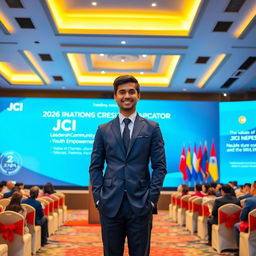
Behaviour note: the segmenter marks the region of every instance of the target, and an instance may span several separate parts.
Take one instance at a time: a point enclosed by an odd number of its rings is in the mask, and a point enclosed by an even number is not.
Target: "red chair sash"
[[[193,208],[193,212],[198,212],[198,213],[201,217],[202,213],[202,209],[201,205],[195,203],[191,203],[193,204],[192,210]]]
[[[182,200],[181,204],[182,208],[186,209],[187,211],[188,207],[188,201]]]
[[[26,220],[28,224],[34,225],[35,223],[34,224],[35,216],[35,211],[30,211],[32,212],[28,212],[26,216]]]
[[[58,200],[54,200],[54,209],[58,209]]]
[[[181,203],[181,199],[179,198],[177,198],[177,206],[179,206],[180,208]]]
[[[247,232],[248,231],[248,227],[249,227],[248,221],[242,221],[239,226],[240,233],[241,232]]]
[[[210,216],[209,207],[206,205],[202,205],[202,210],[203,216],[207,217]]]
[[[64,205],[64,198],[62,196],[59,201],[59,205],[62,206]]]
[[[12,224],[8,225],[1,223],[0,224],[0,233],[4,235],[1,236],[8,241],[11,242],[12,242],[14,238],[14,234],[23,235],[24,224],[23,220],[21,220],[17,222]]]
[[[54,210],[54,203],[52,202],[50,202],[49,207],[49,211],[51,214]]]
[[[44,208],[44,213],[47,217],[49,214],[49,205],[46,205]]]
[[[232,214],[227,214],[221,211],[219,211],[219,222],[220,224],[225,223],[225,226],[228,228],[233,228],[234,224],[238,222],[239,222],[240,218],[239,219],[241,210],[238,211]]]
[[[256,229],[256,217],[252,215],[249,215],[250,225],[249,227],[250,231],[255,231]]]

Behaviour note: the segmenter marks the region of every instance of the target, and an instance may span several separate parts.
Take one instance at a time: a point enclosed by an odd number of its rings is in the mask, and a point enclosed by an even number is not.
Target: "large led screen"
[[[256,181],[256,176],[255,172],[256,168],[256,101],[245,101],[243,102],[226,102],[220,103],[220,153],[221,157],[220,170],[221,168],[220,177],[221,182],[226,183],[233,180],[237,180],[241,184]]]
[[[108,99],[77,99],[43,98],[0,98],[0,180],[11,180],[23,182],[27,185],[37,184],[41,185],[51,181],[55,186],[89,186],[89,166],[94,137],[98,125],[109,121],[117,116],[118,108],[114,100]],[[173,101],[148,100],[139,100],[137,110],[141,116],[150,119],[159,123],[164,137],[168,173],[164,183],[164,187],[176,187],[184,181],[193,186],[196,182],[205,182],[207,177],[202,177],[205,171],[193,170],[199,168],[196,158],[208,148],[209,162],[213,146],[216,156],[212,158],[217,165],[219,158],[219,102]],[[182,173],[180,166],[181,161],[184,156],[190,173]]]

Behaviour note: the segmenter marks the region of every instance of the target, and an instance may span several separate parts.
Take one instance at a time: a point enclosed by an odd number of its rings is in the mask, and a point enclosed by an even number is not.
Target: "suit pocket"
[[[112,179],[105,179],[103,185],[104,183],[104,187],[111,187],[112,183]]]

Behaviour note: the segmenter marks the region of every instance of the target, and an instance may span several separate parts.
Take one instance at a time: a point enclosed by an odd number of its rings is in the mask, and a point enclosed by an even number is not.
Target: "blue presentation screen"
[[[0,98],[0,180],[12,180],[30,185],[35,184],[41,185],[51,181],[56,186],[89,186],[89,170],[90,159],[94,138],[98,125],[109,121],[117,116],[118,108],[114,100],[106,99],[77,99],[43,98]],[[182,148],[191,148],[191,153],[199,151],[199,146],[210,145],[214,142],[218,157],[219,141],[219,102],[173,101],[147,100],[139,100],[137,107],[140,116],[150,119],[159,123],[164,137],[168,172],[164,183],[164,187],[175,187],[183,182],[179,167]]]
[[[256,101],[246,101],[244,102],[236,102],[220,103],[220,151],[221,159],[220,166],[221,170],[220,175],[221,175],[220,180],[224,183],[234,180],[238,180],[239,184],[243,184],[248,182],[252,182],[256,180],[255,169],[256,171]]]

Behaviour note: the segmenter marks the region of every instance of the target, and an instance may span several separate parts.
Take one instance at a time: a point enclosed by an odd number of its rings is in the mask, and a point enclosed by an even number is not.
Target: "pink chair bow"
[[[12,242],[14,238],[14,234],[17,233],[15,234],[23,235],[24,230],[24,222],[25,221],[21,220],[17,222],[9,225],[1,223],[0,224],[0,233],[2,233],[3,238],[9,241],[10,242]]]
[[[233,228],[234,224],[240,221],[239,220],[241,210],[238,211],[232,214],[227,214],[221,211],[219,211],[219,222],[220,224],[225,223],[225,226],[228,228]]]

